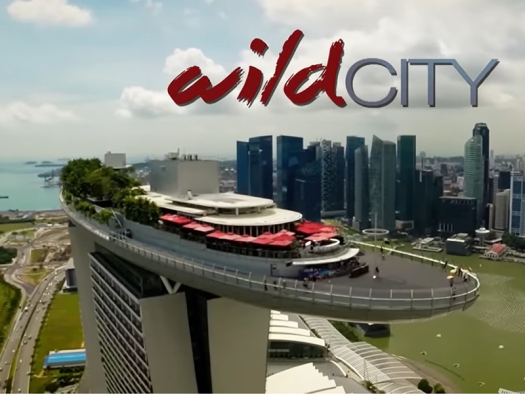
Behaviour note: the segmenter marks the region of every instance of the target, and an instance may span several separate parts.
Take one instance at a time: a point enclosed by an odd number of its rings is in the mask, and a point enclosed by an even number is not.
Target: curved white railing
[[[229,269],[225,266],[211,265],[203,261],[176,255],[169,251],[159,249],[125,237],[113,231],[107,227],[71,209],[63,200],[61,195],[60,201],[64,210],[69,217],[97,236],[107,241],[111,241],[119,246],[153,261],[180,271],[253,292],[265,293],[272,296],[285,299],[302,300],[315,303],[350,308],[374,310],[402,310],[429,311],[431,315],[439,315],[452,310],[461,310],[472,304],[479,295],[480,283],[476,275],[469,274],[472,278],[462,286],[456,286],[456,291],[454,295],[451,288],[402,290],[398,289],[387,290],[383,289],[349,287],[320,282],[311,283],[309,287],[304,289],[300,281],[243,272]],[[413,255],[424,260],[433,260],[422,256]],[[434,259],[434,263],[444,264]]]

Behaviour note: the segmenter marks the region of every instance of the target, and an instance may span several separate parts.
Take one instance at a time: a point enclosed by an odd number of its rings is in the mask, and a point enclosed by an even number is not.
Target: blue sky
[[[525,85],[525,53],[517,43],[525,42],[525,3],[506,0],[425,0],[376,0],[364,3],[360,0],[5,0],[0,2],[0,50],[3,56],[0,68],[0,157],[13,158],[101,155],[107,150],[127,152],[131,155],[160,155],[177,149],[206,156],[233,157],[236,141],[263,134],[304,136],[305,142],[323,138],[343,142],[348,135],[360,135],[370,140],[374,134],[394,142],[399,134],[415,134],[418,138],[418,149],[431,154],[461,154],[475,122],[487,122],[497,137],[492,140],[497,153],[523,153],[512,141],[520,138],[525,95],[519,87]],[[293,72],[310,65],[325,62],[331,44],[338,39],[345,40],[345,54],[337,92],[348,99],[344,86],[344,70],[358,59],[377,56],[397,63],[404,57],[457,58],[471,73],[478,71],[492,58],[501,59],[497,71],[480,88],[480,108],[469,108],[468,87],[453,70],[438,70],[437,108],[426,108],[426,70],[411,70],[411,108],[401,109],[399,103],[379,110],[364,109],[355,105],[337,109],[324,95],[309,107],[294,107],[282,92],[284,82]],[[305,36],[270,105],[266,108],[258,104],[248,109],[231,95],[218,104],[206,105],[199,102],[184,108],[176,107],[165,90],[172,78],[189,66],[198,65],[216,83],[235,67],[258,66],[269,78],[283,42],[296,29],[304,30]],[[359,74],[356,85],[363,99],[380,99],[395,81],[383,71],[371,68]],[[258,58],[247,49],[255,36],[263,39],[271,46],[264,58]]]
[[[113,99],[119,95],[123,86],[138,84],[163,89],[168,79],[161,71],[165,58],[176,48],[195,47],[200,48],[218,62],[226,65],[232,62],[239,50],[247,46],[247,38],[255,35],[262,30],[258,19],[243,20],[242,15],[257,13],[257,4],[247,2],[218,1],[209,3],[203,0],[180,0],[163,3],[161,13],[153,13],[141,2],[134,3],[128,0],[94,1],[74,0],[69,4],[87,7],[92,11],[94,20],[93,25],[74,29],[62,26],[46,26],[13,21],[4,8],[0,18],[0,34],[10,39],[0,41],[0,51],[8,56],[4,56],[0,81],[3,88],[1,97],[8,99],[24,99],[38,92],[43,92],[67,96],[77,96],[81,100]],[[241,35],[226,26],[233,24],[245,32]]]

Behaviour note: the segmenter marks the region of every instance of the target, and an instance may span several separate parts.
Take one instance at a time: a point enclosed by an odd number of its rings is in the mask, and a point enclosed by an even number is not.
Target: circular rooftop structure
[[[480,227],[482,228],[476,230],[475,232],[477,236],[486,237],[490,232],[491,231],[483,227]]]
[[[389,230],[378,228],[369,228],[371,229],[366,229],[362,230],[362,234],[368,237],[369,238],[377,238],[382,239],[387,237],[389,233]]]

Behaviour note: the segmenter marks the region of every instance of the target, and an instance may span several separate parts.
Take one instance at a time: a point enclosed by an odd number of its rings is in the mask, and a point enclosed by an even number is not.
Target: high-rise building
[[[314,222],[319,222],[321,219],[322,198],[321,193],[321,160],[316,160],[314,161],[305,163],[297,171],[294,182],[294,202],[293,206],[295,210],[301,213],[306,220]]]
[[[510,201],[510,205],[509,210],[510,214],[509,223],[509,233],[525,238],[525,177],[518,173],[513,173],[511,178]]]
[[[301,156],[303,155],[303,138],[291,136],[277,136],[277,153],[276,164],[277,174],[276,185],[277,203],[281,208],[288,209],[292,209],[294,198],[295,175],[300,165]]]
[[[251,196],[264,198],[273,199],[273,136],[259,136],[250,138],[248,142],[237,141],[237,189],[238,193],[244,193]]]
[[[397,185],[398,191],[395,195],[399,198],[397,206],[399,211],[398,219],[400,223],[399,228],[409,229],[413,227],[414,215],[415,182],[416,170],[416,136],[410,135],[403,135],[398,137],[397,142]]]
[[[361,231],[370,228],[370,195],[369,172],[368,145],[362,145],[362,146],[354,150],[354,159],[352,162],[354,169],[354,176],[351,178],[356,182],[353,189],[354,193],[354,217],[353,225],[356,230]]]
[[[236,189],[237,193],[242,194],[249,195],[249,172],[248,149],[248,142],[242,141],[237,141],[236,152],[236,167],[237,187]]]
[[[505,171],[500,171],[498,177],[498,188],[501,192],[501,190],[506,190],[511,188],[511,171],[509,170],[503,170]]]
[[[484,184],[484,163],[482,149],[483,140],[480,134],[476,134],[468,140],[465,145],[464,183],[464,197],[477,198],[477,225],[481,227],[484,214],[484,191],[485,193]]]
[[[299,165],[294,175],[293,196],[294,199],[292,205],[293,210],[301,213],[306,220],[316,222],[321,220],[321,215],[322,197],[321,193],[322,165],[321,161],[322,155],[320,144],[317,142],[311,142],[307,148],[305,148],[299,158]]]
[[[484,208],[487,203],[489,202],[490,198],[489,172],[490,170],[490,132],[488,127],[486,123],[476,123],[473,129],[473,136],[478,135],[482,138],[482,149],[483,171],[483,198],[482,207]]]
[[[321,167],[322,175],[321,182],[322,204],[322,210],[325,214],[344,210],[344,149],[340,143],[333,143],[327,139],[320,142],[321,152]]]
[[[415,192],[417,196],[414,202],[414,233],[419,236],[432,235],[436,233],[438,225],[439,204],[440,198],[443,194],[443,180],[442,176],[435,176],[432,170],[416,170],[416,179]]]
[[[388,141],[384,141],[374,135],[372,143],[370,159],[370,172],[369,176],[370,188],[370,201],[371,205],[370,209],[371,213],[372,226],[390,230],[395,230],[395,201],[396,179],[396,147],[395,143]]]
[[[507,231],[508,229],[509,212],[510,196],[510,188],[501,192],[496,193],[495,202],[495,220],[494,227],[496,230]]]
[[[355,177],[356,173],[355,168],[355,150],[365,145],[365,140],[363,137],[351,136],[347,136],[346,141],[346,150],[345,154],[346,162],[346,204],[347,218],[351,221],[355,214],[356,193],[355,190]],[[367,164],[368,162],[368,149],[366,150],[367,156]]]
[[[477,199],[468,197],[458,197],[444,196],[440,198],[439,209],[439,221],[438,232],[443,238],[447,238],[454,234],[465,233],[473,236],[477,227]]]

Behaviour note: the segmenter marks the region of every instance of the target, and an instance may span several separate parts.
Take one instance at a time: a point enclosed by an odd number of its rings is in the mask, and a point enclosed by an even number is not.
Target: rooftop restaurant
[[[197,217],[192,219],[182,215],[167,213],[160,218],[164,230],[174,233],[185,239],[205,244],[207,248],[227,252],[265,258],[296,259],[308,257],[322,257],[317,255],[332,253],[344,245],[344,238],[339,236],[335,228],[321,223],[305,222],[295,224],[291,226],[294,231],[283,229],[276,232],[266,231],[257,236],[232,232],[225,232],[207,224],[199,222]]]

